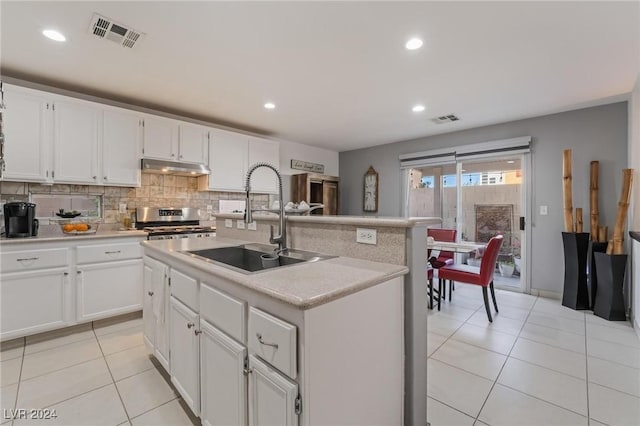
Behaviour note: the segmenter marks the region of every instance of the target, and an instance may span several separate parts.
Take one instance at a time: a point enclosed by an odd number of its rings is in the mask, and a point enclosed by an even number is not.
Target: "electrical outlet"
[[[247,226],[248,230],[251,230],[256,231],[257,229],[257,222],[254,221],[247,224],[249,225]]]
[[[357,228],[356,233],[356,242],[366,244],[377,245],[377,230],[375,229],[361,228]]]
[[[237,220],[237,229],[245,229],[245,224],[244,220]]]
[[[213,209],[212,207],[214,206],[210,205],[206,205],[206,212],[210,214],[211,214]]]
[[[119,206],[119,213],[126,213],[127,211],[127,204],[125,203],[120,203]]]
[[[548,215],[548,206],[544,205],[540,205],[539,207],[539,211],[540,215]]]
[[[233,228],[233,220],[231,219],[225,219],[225,227],[228,228]]]

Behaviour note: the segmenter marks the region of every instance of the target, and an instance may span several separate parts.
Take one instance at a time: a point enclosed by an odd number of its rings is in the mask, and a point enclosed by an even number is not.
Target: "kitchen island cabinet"
[[[345,258],[336,258],[250,274],[244,274],[188,256],[180,251],[236,245],[241,242],[214,237],[206,240],[167,240],[143,242],[146,263],[151,256],[157,261],[180,273],[183,284],[193,279],[199,283],[196,296],[170,285],[171,313],[169,317],[171,333],[170,372],[172,380],[194,413],[201,417],[203,424],[269,424],[294,425],[357,424],[403,424],[403,276],[407,271],[407,267]],[[199,390],[194,389],[193,365],[199,368]],[[386,365],[374,375],[369,372],[378,365]],[[154,331],[145,325],[145,333]],[[199,347],[199,357],[193,356]]]

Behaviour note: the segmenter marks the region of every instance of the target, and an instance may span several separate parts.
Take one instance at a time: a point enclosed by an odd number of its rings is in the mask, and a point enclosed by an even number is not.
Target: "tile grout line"
[[[17,385],[16,390],[16,394],[14,400],[14,406],[13,404],[14,414],[17,407],[17,403],[19,396],[20,387],[21,381],[22,371],[24,364],[24,359],[26,348],[26,338],[25,336],[23,343],[23,348],[21,359],[20,371],[19,373]],[[13,426],[15,419],[12,418],[10,422],[6,422]]]
[[[591,422],[590,413],[589,390],[589,381],[588,368],[589,364],[588,355],[588,349],[587,326],[586,313],[585,315],[584,322],[585,336],[584,340],[585,354],[585,378],[586,392],[587,414],[587,425],[590,426]]]
[[[174,398],[159,405],[149,409],[131,418],[130,423],[132,424],[131,420],[136,419],[148,413],[157,409],[174,401],[179,400],[180,400],[181,396],[179,394],[174,397]]]
[[[92,328],[93,332],[98,344],[101,354],[102,352],[102,357],[107,367],[107,369],[112,380],[112,383],[117,393],[124,411],[128,421],[131,425],[131,418],[125,405],[117,385],[110,367],[106,359],[105,355],[97,335],[95,332],[95,329]]]
[[[475,421],[480,421],[479,418],[491,394],[492,393],[503,370],[510,357],[510,355],[524,326],[525,325],[539,298],[537,295],[536,298],[529,311],[529,313],[522,326],[519,333],[510,349],[509,353],[506,358],[488,393],[479,411],[475,418]]]

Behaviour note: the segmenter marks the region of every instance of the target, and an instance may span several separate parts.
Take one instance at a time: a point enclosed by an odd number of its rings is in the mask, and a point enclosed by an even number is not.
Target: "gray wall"
[[[628,167],[628,127],[627,102],[611,104],[445,134],[340,153],[341,203],[342,214],[363,215],[362,206],[363,177],[370,165],[379,172],[379,216],[401,216],[403,195],[398,155],[431,149],[525,136],[532,136],[533,217],[528,221],[533,227],[531,288],[562,293],[562,281],[563,261],[561,235],[563,228],[562,170],[562,151],[570,147],[573,151],[573,206],[583,208],[585,229],[589,230],[589,176],[590,160],[600,160],[600,222],[609,226],[610,232],[613,228],[621,184],[621,169]],[[547,217],[538,215],[538,205],[549,205]]]

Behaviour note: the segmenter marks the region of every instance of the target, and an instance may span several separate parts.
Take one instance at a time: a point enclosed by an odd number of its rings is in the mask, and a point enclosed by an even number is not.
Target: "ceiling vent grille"
[[[125,47],[132,48],[141,40],[144,35],[144,33],[137,31],[115,22],[111,19],[94,13],[89,29],[89,33],[94,35],[102,39],[106,39]]]
[[[450,122],[454,122],[459,120],[461,119],[454,114],[447,114],[449,115],[445,115],[432,118],[432,121],[436,123],[437,124],[441,124]]]

